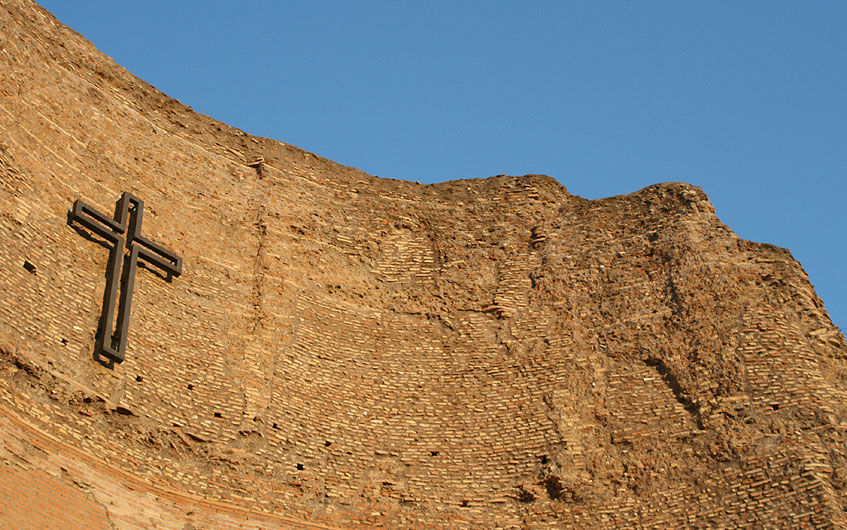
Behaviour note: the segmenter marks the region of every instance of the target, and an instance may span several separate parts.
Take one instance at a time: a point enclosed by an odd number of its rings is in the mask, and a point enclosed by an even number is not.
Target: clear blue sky
[[[544,173],[556,178],[573,193],[590,198],[628,193],[661,181],[685,181],[702,187],[710,196],[720,218],[744,238],[788,247],[805,268],[836,324],[847,329],[847,289],[841,273],[847,260],[844,203],[847,186],[847,1],[746,1],[742,2],[626,1],[356,1],[233,2],[184,0],[136,2],[44,0],[41,4],[135,74],[197,110],[254,134],[274,138],[379,176],[428,182],[503,174]]]

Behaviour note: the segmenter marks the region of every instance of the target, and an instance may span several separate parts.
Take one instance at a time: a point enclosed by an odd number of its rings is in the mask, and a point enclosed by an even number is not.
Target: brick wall
[[[0,186],[0,450],[0,522],[11,528],[99,528],[288,528],[835,527],[844,524],[845,344],[800,267],[785,250],[741,240],[718,220],[701,189],[678,183],[657,185],[627,196],[586,202],[546,176],[498,177],[428,186],[378,179],[284,144],[252,137],[192,111],[129,74],[29,1],[6,0],[0,11]],[[92,359],[109,249],[67,223],[67,212],[77,197],[109,214],[123,190],[145,199],[144,234],[184,257],[184,274],[170,282],[139,268],[125,362],[109,370]]]

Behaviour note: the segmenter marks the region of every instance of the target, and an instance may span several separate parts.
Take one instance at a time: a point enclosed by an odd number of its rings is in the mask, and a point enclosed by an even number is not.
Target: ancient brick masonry
[[[551,178],[535,175],[450,182],[431,186],[379,179],[278,142],[250,136],[198,114],[126,72],[42,9],[26,0],[1,0],[0,10],[0,367],[0,525],[11,528],[378,528],[835,528],[844,526],[847,347],[796,261],[783,249],[741,240],[719,221],[701,189],[678,183],[656,185],[630,195],[588,202],[570,194]],[[85,239],[67,223],[67,210],[78,197],[107,213],[123,190],[145,199],[144,234],[184,257],[184,273],[170,284],[150,274],[138,274],[125,362],[109,370],[92,359],[108,254],[95,239]]]

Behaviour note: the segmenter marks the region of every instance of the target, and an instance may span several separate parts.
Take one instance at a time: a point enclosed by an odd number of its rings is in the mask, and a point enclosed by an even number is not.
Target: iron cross
[[[95,348],[95,354],[107,357],[110,363],[121,363],[125,358],[125,353],[135,275],[139,259],[165,273],[167,281],[181,274],[182,258],[142,236],[141,231],[143,216],[143,201],[125,191],[117,203],[113,220],[78,199],[74,202],[70,217],[70,223],[76,222],[110,242],[111,246],[107,272],[106,292]],[[117,318],[115,323],[115,309],[118,304],[118,287],[120,281],[122,288]]]

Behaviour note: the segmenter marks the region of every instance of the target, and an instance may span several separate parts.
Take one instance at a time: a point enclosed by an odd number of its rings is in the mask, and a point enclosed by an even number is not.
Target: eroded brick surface
[[[0,368],[0,429],[4,467],[0,468],[0,516],[21,525],[63,517],[61,528],[458,528],[831,528],[844,526],[845,344],[800,267],[786,250],[741,240],[717,219],[703,191],[682,183],[659,184],[630,195],[590,201],[573,196],[551,178],[534,175],[425,185],[378,179],[279,142],[253,137],[196,113],[123,70],[37,6],[22,0],[0,2]],[[123,190],[145,199],[145,235],[184,256],[184,274],[169,284],[145,269],[138,272],[126,361],[110,370],[92,360],[109,250],[67,223],[67,212],[77,197],[108,213]],[[74,510],[57,510],[56,496],[74,503]]]

